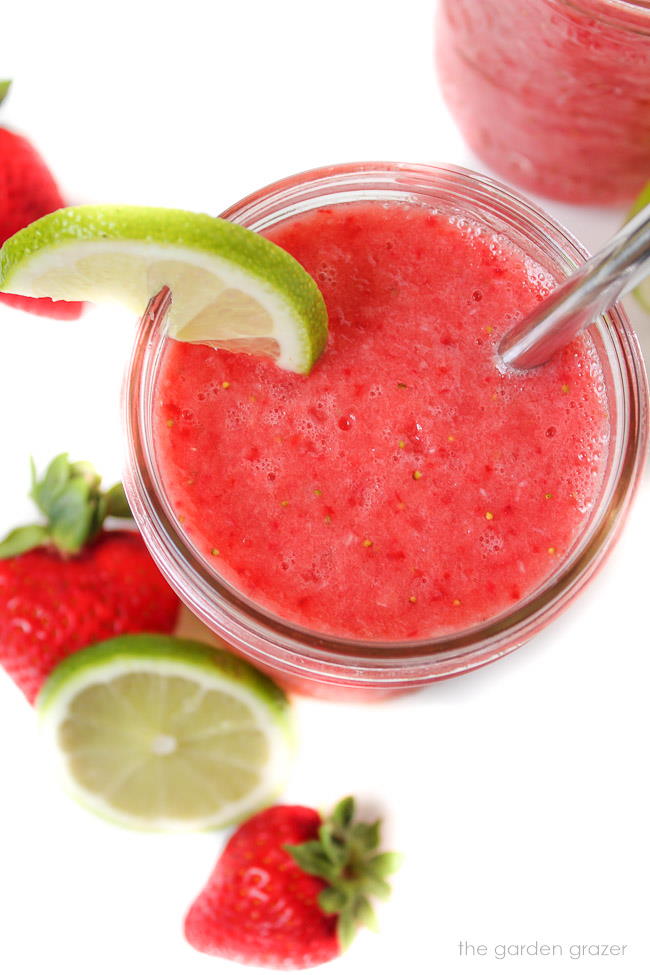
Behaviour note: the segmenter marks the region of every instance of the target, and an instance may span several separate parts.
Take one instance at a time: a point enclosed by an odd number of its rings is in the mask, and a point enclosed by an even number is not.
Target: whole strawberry
[[[38,218],[66,205],[54,180],[42,158],[26,138],[5,127],[0,127],[0,244],[17,231]],[[60,319],[76,319],[81,314],[82,302],[53,301],[49,298],[32,298],[16,295],[0,293],[0,300],[7,304],[38,314]],[[10,82],[0,80],[0,105],[8,93]]]
[[[198,950],[238,962],[279,969],[299,969],[315,966],[337,957],[349,945],[359,924],[377,928],[369,896],[387,897],[391,890],[385,878],[398,867],[398,856],[390,853],[377,853],[380,823],[354,823],[354,800],[348,796],[337,805],[329,818],[322,820],[318,812],[308,807],[279,805],[260,812],[238,828],[228,842],[206,886],[192,906],[185,920],[185,935],[190,944]]]
[[[104,530],[105,517],[131,517],[121,484],[104,493],[100,489],[100,479],[87,463],[70,463],[65,453],[54,459],[40,482],[32,470],[32,496],[48,522],[14,529],[0,545],[0,662],[33,704],[44,680],[61,660],[78,649],[116,635],[139,632],[172,632],[179,608],[178,600],[156,568],[139,534],[124,530]]]

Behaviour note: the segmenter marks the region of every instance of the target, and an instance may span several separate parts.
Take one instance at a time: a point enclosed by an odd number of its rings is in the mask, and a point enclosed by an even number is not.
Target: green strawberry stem
[[[40,546],[53,546],[64,555],[75,555],[98,536],[107,517],[130,518],[131,514],[122,485],[116,484],[104,493],[100,490],[101,478],[87,462],[70,462],[66,453],[56,456],[46,470],[42,479],[38,480],[35,466],[32,460],[32,483],[30,495],[47,521],[43,524],[32,524],[13,529],[0,544],[0,558],[11,558]]]
[[[380,820],[372,823],[354,822],[355,803],[353,797],[346,797],[337,804],[332,813],[320,826],[318,839],[295,845],[286,845],[285,849],[305,872],[328,881],[329,885],[319,894],[319,905],[326,914],[338,914],[337,934],[342,951],[348,947],[360,925],[377,930],[376,917],[370,900],[373,896],[383,898],[390,896],[391,889],[386,878],[399,868],[402,857],[397,853],[377,853],[380,840]]]
[[[4,101],[8,93],[12,83],[11,80],[0,80],[0,105]]]

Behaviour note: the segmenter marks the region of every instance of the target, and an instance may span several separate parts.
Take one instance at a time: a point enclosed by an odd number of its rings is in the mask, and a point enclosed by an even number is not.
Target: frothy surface
[[[544,368],[525,374],[498,371],[494,354],[500,335],[553,286],[546,273],[503,240],[475,226],[415,205],[362,202],[320,209],[277,225],[268,236],[294,255],[319,283],[329,308],[330,345],[308,378],[283,372],[266,360],[168,341],[156,389],[155,433],[159,466],[166,492],[187,536],[227,579],[254,600],[288,620],[326,633],[370,639],[417,639],[457,630],[494,616],[530,593],[553,571],[577,537],[599,491],[607,461],[609,425],[603,375],[590,341],[580,338]]]

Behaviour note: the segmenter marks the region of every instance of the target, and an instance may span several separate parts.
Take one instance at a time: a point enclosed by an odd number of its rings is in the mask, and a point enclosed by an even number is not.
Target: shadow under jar
[[[330,313],[330,344],[308,377],[281,371],[269,360],[169,340],[161,304],[141,321],[125,384],[125,415],[128,449],[126,489],[138,526],[161,569],[183,601],[224,641],[291,689],[328,698],[369,700],[470,671],[513,651],[553,619],[592,577],[617,536],[642,470],[647,432],[647,386],[640,353],[622,308],[613,308],[552,362],[538,370],[520,374],[500,367],[495,348],[508,325],[585,259],[586,253],[558,224],[504,186],[456,167],[362,162],[307,172],[268,186],[232,207],[222,216],[270,237],[290,250],[320,282]]]
[[[436,34],[436,60],[444,96],[471,150],[499,174],[534,192],[573,203],[618,203],[630,201],[650,178],[650,1],[644,0],[439,0]]]

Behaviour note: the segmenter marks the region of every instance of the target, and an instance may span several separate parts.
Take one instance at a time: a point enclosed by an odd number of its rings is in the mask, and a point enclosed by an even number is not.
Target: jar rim
[[[457,633],[415,641],[367,641],[331,636],[277,619],[274,614],[238,593],[201,559],[177,526],[156,478],[155,455],[147,409],[146,385],[156,364],[155,332],[163,314],[143,316],[124,389],[124,416],[129,448],[129,467],[125,483],[137,523],[161,569],[189,607],[234,646],[265,662],[294,672],[335,676],[354,667],[358,681],[388,680],[430,671],[433,657],[440,664],[446,660],[446,676],[456,660],[463,671],[504,653],[525,641],[568,603],[594,572],[616,536],[642,471],[647,431],[647,388],[641,355],[623,309],[615,305],[598,324],[616,345],[626,388],[626,428],[611,498],[575,558],[562,566],[529,596],[498,616]],[[376,193],[396,193],[398,198],[435,190],[464,203],[496,209],[504,221],[536,229],[537,246],[553,240],[556,259],[567,274],[589,255],[554,219],[502,183],[461,167],[445,165],[371,162],[341,164],[303,172],[265,186],[227,209],[221,216],[259,230],[288,216],[290,206],[308,208],[351,198],[387,199]]]
[[[551,3],[561,7],[567,7],[581,13],[590,15],[611,26],[627,30],[644,35],[650,33],[650,0],[550,0]]]

